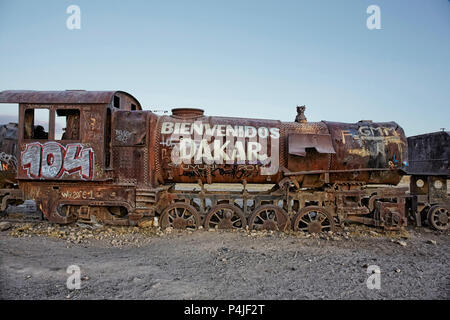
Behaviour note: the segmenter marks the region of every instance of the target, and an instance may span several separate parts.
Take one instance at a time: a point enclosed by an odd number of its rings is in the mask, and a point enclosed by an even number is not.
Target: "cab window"
[[[55,128],[55,140],[80,140],[80,111],[76,109],[56,109]]]
[[[26,109],[24,117],[24,139],[31,139],[44,140],[48,139],[50,114],[49,109],[41,108],[34,109]]]

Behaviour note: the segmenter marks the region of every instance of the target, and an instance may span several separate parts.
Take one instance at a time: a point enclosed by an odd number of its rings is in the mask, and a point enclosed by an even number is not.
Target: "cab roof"
[[[42,104],[112,104],[113,102],[114,96],[127,96],[132,99],[139,110],[143,110],[138,100],[128,93],[123,91],[96,91],[76,90],[54,91],[15,90],[0,91],[0,103],[19,103]]]

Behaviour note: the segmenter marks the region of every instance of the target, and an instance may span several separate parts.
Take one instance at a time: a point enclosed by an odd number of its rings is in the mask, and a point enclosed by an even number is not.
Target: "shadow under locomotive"
[[[2,179],[2,211],[9,203],[19,200],[34,200],[48,221],[64,224],[78,221],[125,225],[135,225],[158,217],[162,227],[189,228],[205,227],[222,229],[239,228],[280,230],[292,229],[312,232],[333,231],[337,223],[356,222],[392,229],[406,226],[408,217],[413,217],[419,226],[424,218],[439,231],[449,229],[447,183],[448,175],[448,133],[444,132],[439,175],[426,171],[408,172],[408,144],[402,128],[394,122],[375,123],[369,120],[352,124],[328,122],[307,122],[303,107],[299,107],[296,122],[205,116],[200,109],[174,109],[171,116],[160,116],[144,110],[134,97],[122,91],[73,91],[4,91],[0,93],[0,103],[19,103],[16,150],[8,151],[17,162],[1,169],[9,172],[8,179]],[[227,183],[241,186],[237,191],[212,190],[204,187],[213,183]],[[412,174],[410,195],[408,189],[396,186],[405,173]],[[273,184],[270,190],[258,191],[247,186]],[[179,190],[176,186],[195,183],[197,188]],[[188,149],[180,151],[182,145],[188,145]],[[424,181],[424,186],[419,187],[418,180]],[[409,145],[410,157],[414,146]]]

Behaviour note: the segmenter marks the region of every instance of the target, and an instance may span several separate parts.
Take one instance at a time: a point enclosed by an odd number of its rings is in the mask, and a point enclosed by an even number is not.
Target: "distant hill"
[[[11,122],[16,123],[18,122],[18,118],[17,116],[7,115],[1,115],[0,113],[0,125],[2,124],[6,124]]]

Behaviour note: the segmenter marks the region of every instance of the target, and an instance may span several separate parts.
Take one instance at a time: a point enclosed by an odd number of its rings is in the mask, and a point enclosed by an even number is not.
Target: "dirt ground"
[[[0,299],[291,299],[450,299],[449,257],[450,233],[443,234],[424,228],[409,228],[405,231],[386,234],[378,229],[354,225],[336,233],[318,236],[298,233],[231,231],[161,231],[156,228],[110,227],[93,228],[84,225],[58,226],[43,222],[34,224],[13,224],[9,230],[0,232]],[[79,265],[81,273],[81,290],[70,290],[65,286],[69,275],[66,271],[70,265]],[[380,289],[368,289],[366,282],[370,275],[366,270],[371,264],[380,268]]]

